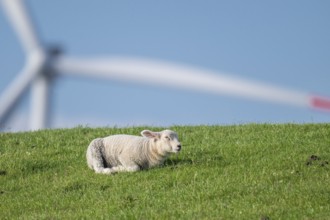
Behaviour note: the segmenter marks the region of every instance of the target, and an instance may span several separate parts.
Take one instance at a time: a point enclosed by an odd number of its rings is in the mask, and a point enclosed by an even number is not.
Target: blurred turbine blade
[[[14,80],[6,89],[0,96],[0,123],[4,122],[6,118],[7,113],[13,108],[15,104],[23,94],[30,85],[35,77],[39,74],[42,68],[45,61],[45,57],[36,53],[32,53],[28,58],[27,63],[23,69]]]
[[[59,73],[71,74],[81,76],[95,77],[146,84],[166,86],[206,92],[216,94],[226,94],[267,101],[282,103],[296,106],[305,107],[310,106],[309,97],[307,94],[260,83],[205,70],[179,65],[162,62],[143,59],[117,57],[109,58],[90,59],[84,58],[85,59],[62,57],[54,64],[55,70]]]
[[[41,50],[41,44],[36,34],[36,32],[31,20],[27,13],[26,8],[23,1],[19,0],[1,0],[3,7],[7,13],[8,16],[15,29],[20,40],[25,49],[28,53],[35,50]]]

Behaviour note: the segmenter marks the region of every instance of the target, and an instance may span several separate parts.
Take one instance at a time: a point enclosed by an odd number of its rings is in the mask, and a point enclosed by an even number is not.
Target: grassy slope
[[[330,160],[330,124],[298,125],[289,124],[283,125],[253,124],[249,125],[221,126],[198,126],[194,127],[180,126],[171,128],[178,132],[184,149],[178,156],[174,155],[166,162],[164,167],[135,173],[123,173],[112,176],[97,175],[87,168],[85,160],[85,151],[90,141],[95,138],[117,133],[139,134],[143,128],[127,128],[123,129],[111,128],[94,129],[82,127],[66,130],[48,130],[26,133],[0,133],[0,217],[6,219],[24,218],[29,219],[79,219],[83,218],[140,219],[257,219],[267,216],[271,219],[326,219],[330,217],[330,180],[329,173],[330,165],[325,163]],[[306,165],[307,160],[313,154],[322,159],[313,161],[310,165]]]

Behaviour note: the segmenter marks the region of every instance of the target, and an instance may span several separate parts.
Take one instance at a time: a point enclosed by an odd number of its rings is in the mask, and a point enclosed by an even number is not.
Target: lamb
[[[118,172],[134,172],[142,169],[146,169],[157,166],[162,164],[167,157],[172,153],[178,153],[181,149],[181,145],[178,139],[178,135],[174,131],[166,130],[159,132],[155,132],[148,130],[143,130],[141,133],[142,136],[122,135],[114,135],[103,138],[98,138],[93,140],[88,147],[86,155],[88,166],[97,173],[108,174],[112,174]]]

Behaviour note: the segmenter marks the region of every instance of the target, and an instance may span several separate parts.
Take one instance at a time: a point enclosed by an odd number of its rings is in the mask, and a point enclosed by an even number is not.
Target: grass
[[[122,173],[111,176],[97,175],[87,168],[85,154],[88,144],[92,139],[118,133],[138,134],[146,127],[118,128],[97,128],[79,127],[72,129],[49,130],[21,133],[0,133],[0,219],[330,219],[330,178],[329,174],[330,148],[330,124],[307,124],[303,125],[287,124],[280,125],[266,124],[250,124],[248,125],[218,126],[175,126],[171,128],[179,133],[183,148],[179,155],[174,155],[166,161],[164,167],[133,173]],[[148,128],[158,130],[163,128]]]

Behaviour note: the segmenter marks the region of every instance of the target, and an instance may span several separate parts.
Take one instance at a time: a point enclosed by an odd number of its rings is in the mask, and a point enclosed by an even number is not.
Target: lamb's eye
[[[166,136],[165,139],[170,140],[170,137]]]

